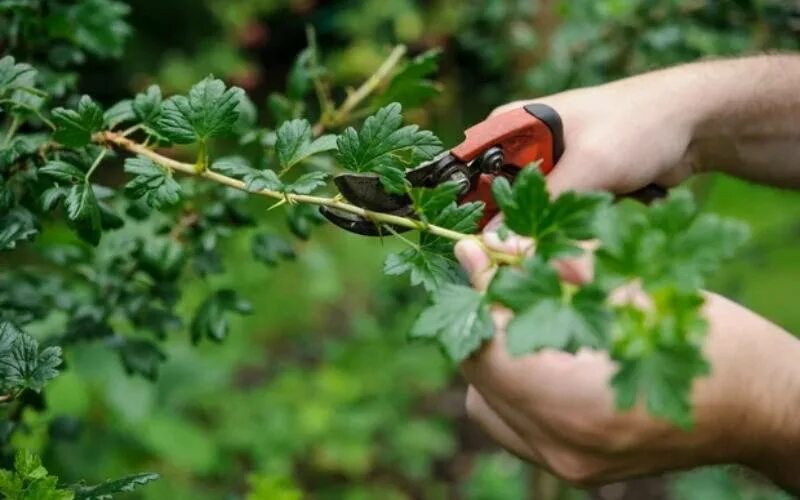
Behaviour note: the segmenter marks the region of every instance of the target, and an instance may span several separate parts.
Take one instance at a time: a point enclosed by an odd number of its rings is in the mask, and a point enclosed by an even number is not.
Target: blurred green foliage
[[[172,336],[164,349],[168,359],[155,383],[130,375],[102,346],[89,344],[66,355],[67,370],[49,385],[44,409],[26,409],[24,431],[15,433],[11,444],[41,452],[50,471],[69,482],[82,478],[97,481],[139,469],[156,470],[163,478],[130,497],[188,499],[246,498],[250,500],[456,498],[495,500],[526,498],[578,498],[583,495],[560,486],[548,494],[543,475],[493,447],[463,414],[463,388],[454,371],[434,348],[406,343],[405,335],[419,310],[419,292],[380,274],[386,247],[326,227],[291,260],[273,268],[251,258],[249,232],[224,243],[225,274],[184,279],[179,313],[186,319],[212,289],[233,288],[254,305],[252,315],[235,319],[223,344],[191,346],[186,336]],[[305,46],[305,25],[315,26],[325,62],[338,79],[355,84],[374,70],[395,42],[407,43],[414,53],[441,46],[441,95],[413,116],[448,142],[457,142],[463,129],[506,101],[597,83],[654,68],[703,57],[800,48],[800,34],[789,2],[778,0],[578,0],[568,1],[478,0],[474,2],[393,0],[334,1],[294,0],[131,0],[129,20],[132,27],[121,61],[91,60],[80,75],[81,87],[107,104],[156,82],[169,91],[183,91],[208,73],[246,88],[263,110],[269,93],[282,88],[296,53]],[[798,259],[800,194],[714,177],[699,179],[693,185],[709,209],[747,221],[755,232],[747,251],[715,280],[714,287],[794,332],[800,332],[800,263]],[[670,489],[673,498],[768,498],[771,493],[722,469],[685,476]],[[80,40],[85,51],[104,57],[122,49],[86,36]],[[283,233],[282,222],[265,212],[263,224]],[[39,324],[29,330],[42,339],[54,325]],[[96,25],[104,20],[78,16]]]

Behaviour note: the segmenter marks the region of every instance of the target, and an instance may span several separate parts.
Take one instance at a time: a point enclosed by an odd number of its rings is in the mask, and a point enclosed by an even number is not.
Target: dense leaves
[[[526,354],[547,348],[574,352],[581,347],[602,348],[607,346],[611,314],[607,307],[605,294],[596,287],[582,287],[576,290],[570,284],[562,284],[555,270],[538,257],[525,259],[520,269],[502,268],[490,284],[489,295],[491,299],[508,307],[517,314],[507,326],[507,343],[509,352],[516,355]]]
[[[48,472],[42,465],[40,458],[28,450],[17,451],[14,462],[14,470],[0,470],[0,491],[6,499],[15,500],[73,500],[74,496],[72,492],[58,487],[58,478],[48,474]]]

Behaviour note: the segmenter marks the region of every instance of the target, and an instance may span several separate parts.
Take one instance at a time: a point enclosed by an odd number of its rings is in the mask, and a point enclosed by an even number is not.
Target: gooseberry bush
[[[192,342],[223,341],[230,332],[230,315],[249,313],[251,305],[230,288],[213,290],[184,326],[175,310],[181,296],[179,277],[193,272],[203,277],[223,270],[220,243],[240,228],[258,226],[260,206],[249,202],[250,196],[268,200],[268,209],[286,210],[287,225],[298,240],[308,239],[322,219],[317,208],[323,206],[369,219],[408,247],[385,258],[385,274],[408,275],[411,285],[423,287],[432,297],[410,332],[410,338],[435,342],[455,364],[474,354],[495,335],[490,308],[505,307],[516,313],[507,328],[506,347],[515,357],[549,349],[573,352],[582,349],[606,350],[619,367],[610,382],[621,412],[641,403],[655,416],[689,429],[692,423],[691,392],[692,382],[710,371],[702,352],[706,325],[701,314],[704,281],[742,244],[748,232],[741,224],[699,211],[688,191],[676,190],[666,199],[647,206],[631,201],[614,202],[609,194],[567,192],[553,198],[535,164],[521,170],[513,183],[499,177],[492,190],[504,220],[498,232],[532,238],[536,251],[522,255],[486,250],[499,269],[485,293],[471,288],[453,256],[453,243],[469,238],[483,243],[477,228],[484,211],[482,202],[458,203],[458,186],[449,182],[432,189],[410,188],[403,172],[439,154],[444,146],[434,134],[404,120],[403,109],[418,107],[436,95],[437,50],[408,58],[405,47],[397,46],[371,77],[336,103],[335,83],[322,65],[312,30],[308,47],[297,56],[282,93],[270,94],[266,119],[259,121],[256,107],[243,90],[208,75],[184,94],[166,96],[156,84],[127,99],[105,105],[88,95],[74,95],[48,64],[33,65],[9,53],[0,59],[0,116],[5,120],[0,141],[0,250],[11,252],[38,239],[36,260],[4,269],[0,275],[0,393],[4,452],[26,406],[41,404],[41,390],[64,369],[61,350],[90,341],[102,341],[130,374],[155,379],[166,357],[159,345],[171,331],[186,327]],[[94,486],[59,484],[30,452],[18,452],[12,470],[0,472],[0,492],[11,498],[106,498],[157,478],[147,472]],[[415,212],[407,217],[371,211],[349,204],[328,183],[338,170],[377,175],[386,191],[409,195]],[[257,232],[252,241],[252,257],[270,266],[295,257],[302,245],[268,230]],[[103,55],[126,30],[106,19],[72,39],[73,50]],[[589,283],[563,281],[553,263],[583,254],[590,246],[595,270]],[[234,140],[242,150],[257,151],[258,161],[216,153],[218,139]],[[45,321],[62,325],[60,336],[37,340],[25,330],[28,325]],[[58,231],[62,220],[78,235],[74,244],[48,244],[48,233]],[[417,231],[416,239],[397,234],[397,226]],[[117,21],[125,10],[104,13]],[[613,294],[623,288],[637,293]]]

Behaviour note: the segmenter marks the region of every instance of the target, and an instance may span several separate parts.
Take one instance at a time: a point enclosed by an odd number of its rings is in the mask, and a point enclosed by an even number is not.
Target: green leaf
[[[118,58],[122,56],[125,41],[131,34],[131,27],[124,20],[130,11],[130,7],[124,3],[111,0],[84,0],[67,9],[67,24],[72,31],[72,36],[68,37],[77,45],[98,56]]]
[[[708,326],[701,313],[703,298],[697,291],[683,292],[674,287],[665,287],[654,291],[651,295],[653,310],[642,310],[631,304],[625,304],[616,308],[614,340],[610,350],[611,356],[619,368],[612,380],[618,408],[626,410],[632,408],[638,400],[643,400],[650,414],[666,419],[688,429],[692,426],[691,396],[692,382],[699,376],[707,375],[711,370],[703,355],[702,346]]]
[[[237,87],[227,88],[222,81],[209,76],[192,87],[188,96],[173,96],[162,103],[160,116],[157,121],[157,131],[173,142],[183,144],[202,142],[209,138],[219,136],[230,132],[239,115],[238,108],[243,90]]]
[[[389,192],[404,192],[406,187],[403,177],[404,168],[415,165],[422,161],[431,159],[442,149],[440,140],[430,132],[421,130],[415,125],[402,126],[401,104],[393,103],[378,110],[375,114],[366,119],[360,131],[356,131],[353,127],[348,127],[337,139],[338,152],[336,156],[342,167],[357,172],[373,172],[379,175],[384,186]]]
[[[317,207],[307,204],[290,205],[287,209],[287,223],[290,230],[295,236],[303,240],[307,240],[310,236],[313,226],[322,224],[327,220],[320,213]]]
[[[245,189],[254,192],[264,189],[285,193],[302,194],[309,194],[321,187],[326,185],[329,174],[319,171],[313,171],[302,175],[292,182],[288,183],[283,182],[275,171],[269,169],[259,170],[251,167],[249,163],[243,157],[233,156],[219,159],[213,163],[211,169],[225,175],[242,180],[245,184]]]
[[[39,457],[23,447],[16,452],[14,464],[16,471],[0,470],[0,491],[4,498],[15,500],[73,500],[73,495],[71,491],[57,488],[58,478],[54,476],[50,476],[47,471],[42,465]]]
[[[166,360],[166,356],[153,341],[137,339],[122,339],[115,347],[118,352],[124,368],[129,375],[138,374],[151,381],[156,381],[158,374],[158,370],[161,364]]]
[[[115,104],[104,113],[104,124],[107,129],[112,129],[122,123],[132,121],[136,119],[136,116],[133,110],[132,104],[133,100],[127,99]]]
[[[253,256],[258,260],[271,267],[276,266],[280,260],[294,260],[296,255],[290,241],[278,235],[274,234],[262,233],[253,236],[251,246]]]
[[[398,253],[389,254],[384,263],[384,273],[388,275],[401,275],[410,272],[410,281],[413,286],[422,285],[427,291],[431,293],[450,283],[467,284],[466,276],[454,258],[423,249],[409,249]]]
[[[319,171],[313,171],[302,175],[292,182],[288,184],[284,183],[279,190],[283,192],[298,194],[310,194],[317,189],[326,185],[329,176],[327,173]]]
[[[228,313],[233,312],[241,314],[249,314],[252,310],[252,306],[246,301],[240,298],[234,290],[224,289],[214,293],[203,302],[198,309],[191,324],[191,334],[192,342],[196,344],[203,338],[207,338],[217,342],[221,341],[226,337],[229,327]]]
[[[433,188],[413,188],[408,192],[416,212],[420,219],[427,221],[433,220],[447,207],[456,201],[460,190],[459,184],[453,181],[449,181],[438,185]]]
[[[490,284],[488,294],[490,300],[501,303],[514,311],[515,315],[507,327],[507,348],[512,355],[522,355],[548,348],[572,352],[584,347],[595,349],[607,347],[609,340],[609,328],[612,317],[606,305],[606,295],[597,286],[589,285],[573,290],[567,285],[562,285],[556,271],[539,257],[527,258],[520,269],[505,267],[500,269]]]
[[[75,492],[75,500],[111,500],[116,493],[128,493],[148,483],[158,480],[161,476],[153,472],[144,472],[139,474],[135,474],[118,479],[103,481],[102,483],[89,486],[82,484],[71,485],[69,488]]]
[[[74,183],[83,182],[85,177],[85,172],[70,162],[58,160],[51,160],[37,170],[42,174],[47,175],[63,182],[72,184]]]
[[[275,149],[279,164],[285,170],[311,156],[322,152],[336,149],[336,137],[331,134],[322,136],[312,141],[312,127],[306,119],[295,119],[284,123],[276,130],[276,138]]]
[[[136,117],[144,126],[147,131],[152,134],[156,129],[158,125],[158,119],[161,113],[162,95],[159,85],[151,85],[142,93],[136,95],[132,103],[132,109]]]
[[[4,96],[21,86],[27,85],[29,81],[35,78],[36,70],[30,65],[26,63],[16,63],[14,57],[7,55],[0,59],[0,97]]]
[[[245,158],[240,156],[229,156],[217,159],[212,165],[211,169],[224,175],[238,179],[241,179],[255,170]]]
[[[23,332],[13,324],[7,321],[0,321],[0,390],[5,392],[27,388],[38,392],[42,390],[46,382],[58,376],[58,367],[61,363],[61,348],[53,346],[40,350],[37,340]]]
[[[597,219],[596,230],[602,244],[596,255],[596,270],[598,277],[612,286],[627,280],[640,279],[646,288],[650,289],[673,283],[685,290],[694,290],[702,287],[707,277],[716,272],[724,261],[734,255],[748,237],[748,230],[743,224],[711,214],[700,214],[689,191],[678,189],[673,191],[667,199],[647,207],[631,202],[624,202],[605,209]]]
[[[140,156],[133,158],[129,158],[125,161],[124,168],[126,173],[135,176],[125,187],[125,191],[135,199],[143,199],[151,208],[160,209],[166,206],[173,205],[179,202],[181,198],[181,187],[173,178],[169,170],[157,164],[148,158]]]
[[[440,86],[434,81],[427,78],[437,71],[442,52],[441,49],[431,49],[415,57],[404,66],[392,79],[384,91],[375,98],[375,104],[381,106],[393,102],[398,102],[409,109],[420,106],[440,92]]]
[[[99,243],[102,232],[101,215],[101,211],[92,186],[89,182],[85,181],[72,186],[66,198],[65,203],[68,218],[80,237],[89,243],[96,246]]]
[[[145,485],[160,478],[159,474],[153,473],[140,473],[113,480],[108,480],[96,485],[88,486],[84,484],[70,485],[70,489],[74,491],[75,496],[75,500],[111,500],[115,494],[132,492],[141,486]]]
[[[449,283],[466,284],[466,278],[452,252],[454,241],[421,231],[419,248],[412,248],[396,254],[390,254],[384,263],[384,273],[392,275],[398,275],[409,272],[412,285],[421,285],[430,293]],[[459,205],[455,203],[459,190],[457,183],[447,182],[430,189],[412,189],[409,193],[416,212],[420,219],[432,224],[460,232],[471,233],[475,231],[482,214],[483,202],[472,202]]]
[[[494,327],[490,314],[488,302],[484,295],[467,286],[449,284],[442,287],[433,297],[434,303],[422,312],[412,328],[411,337],[435,340],[452,361],[461,362],[481,346],[482,342],[494,336]]]
[[[535,163],[523,169],[517,175],[512,187],[504,177],[497,177],[492,186],[493,195],[504,216],[504,226],[520,235],[531,237],[536,241],[537,254],[549,259],[555,256],[581,253],[574,241],[593,239],[595,217],[598,209],[610,201],[610,196],[605,193],[586,193],[564,192],[556,200],[551,200],[542,174]]]
[[[101,130],[104,124],[103,109],[88,96],[84,94],[79,101],[77,110],[62,108],[57,108],[52,111],[53,121],[57,127],[53,137],[57,141],[66,146],[77,148],[87,145],[91,140],[92,134]]]
[[[7,250],[14,249],[18,243],[32,239],[38,232],[36,217],[29,211],[22,207],[16,207],[8,212],[0,218],[0,250]]]
[[[251,192],[256,192],[265,189],[275,191],[281,191],[284,185],[275,171],[269,169],[259,170],[253,169],[242,178],[245,184],[245,189]]]

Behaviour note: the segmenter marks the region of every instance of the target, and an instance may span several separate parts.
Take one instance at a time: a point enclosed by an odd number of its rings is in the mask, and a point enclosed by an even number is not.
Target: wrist
[[[770,343],[772,354],[763,360],[767,367],[757,378],[757,382],[753,384],[749,403],[753,416],[753,429],[750,438],[752,444],[746,447],[747,453],[743,455],[741,462],[768,477],[780,485],[794,492],[800,492],[800,421],[797,417],[800,404],[800,340],[783,332],[771,339],[761,338],[762,343]]]

